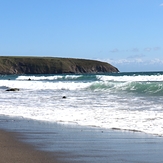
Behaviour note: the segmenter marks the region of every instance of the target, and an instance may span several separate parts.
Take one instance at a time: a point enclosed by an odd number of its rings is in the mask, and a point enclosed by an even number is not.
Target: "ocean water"
[[[0,75],[0,116],[7,116],[17,118],[31,119],[43,122],[64,124],[69,125],[75,125],[96,127],[106,129],[112,129],[142,132],[146,134],[163,136],[163,72],[137,72],[132,73],[121,73],[99,74],[88,74],[70,75],[66,74],[56,75]],[[19,88],[20,91],[11,92],[5,90],[9,88]],[[64,95],[67,98],[63,98]]]

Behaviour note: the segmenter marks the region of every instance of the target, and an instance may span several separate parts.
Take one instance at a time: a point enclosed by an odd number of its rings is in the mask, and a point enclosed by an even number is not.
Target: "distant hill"
[[[108,63],[94,60],[81,59],[67,58],[63,58],[43,57],[23,57],[25,56],[18,57],[6,56],[8,57],[2,56],[0,56],[0,74],[56,74],[71,73],[75,74],[86,73],[98,73],[115,72],[119,72],[119,70],[115,67]]]

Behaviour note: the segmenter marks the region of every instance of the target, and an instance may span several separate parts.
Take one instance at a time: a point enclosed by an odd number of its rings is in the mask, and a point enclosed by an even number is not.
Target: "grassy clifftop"
[[[96,73],[115,72],[119,72],[119,70],[115,67],[105,62],[102,62],[94,60],[79,59],[67,58],[62,58],[42,57],[14,57],[10,56],[6,57],[1,55],[0,60],[0,74],[53,74],[72,73]]]

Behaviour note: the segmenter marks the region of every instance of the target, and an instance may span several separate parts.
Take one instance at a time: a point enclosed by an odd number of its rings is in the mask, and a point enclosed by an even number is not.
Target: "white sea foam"
[[[22,81],[14,80],[16,81],[4,80],[0,80],[0,86],[3,86],[11,88],[29,89],[36,90],[43,90],[47,89],[58,90],[77,90],[86,88],[92,84],[90,83],[85,83],[69,82],[54,82],[38,81]]]
[[[38,80],[36,81],[41,80],[51,80],[66,79],[76,79],[82,76],[83,75],[60,75],[46,76],[38,76],[32,75],[34,76],[19,76],[15,79],[18,80],[30,80],[28,79],[34,80]]]
[[[126,76],[128,75],[122,76],[111,76],[97,75],[97,77],[96,75],[97,79],[104,81],[129,81],[127,82],[131,81],[129,82],[134,81],[163,81],[163,75],[153,75],[149,76],[145,75],[131,76]]]
[[[125,97],[114,95],[92,92],[91,91],[86,93],[85,91],[80,92],[74,91],[61,91],[57,92],[49,91],[43,91],[39,92],[33,90],[29,91],[23,91],[12,93],[7,92],[1,93],[0,110],[0,114],[3,115],[16,116],[38,120],[51,122],[66,123],[74,123],[81,125],[102,127],[103,128],[115,128],[125,130],[139,131],[148,133],[153,134],[157,134],[163,136],[163,129],[162,125],[163,119],[163,107],[158,98],[156,104],[155,102],[137,97],[133,98],[132,96]],[[63,94],[68,98],[62,99]]]
[[[61,79],[64,77],[60,75],[50,76],[36,76],[32,75],[34,76],[18,76],[16,80],[29,80],[27,79],[36,80],[54,80]]]
[[[76,79],[80,77],[82,77],[82,75],[67,75],[66,74],[65,79]]]
[[[116,82],[110,82],[110,76],[98,75],[101,80],[85,82],[73,80],[67,81],[68,80],[60,81],[35,80],[27,81],[29,80],[0,80],[0,115],[4,115],[27,118],[43,121],[63,123],[71,123],[88,126],[94,126],[111,129],[112,128],[124,130],[138,131],[163,136],[163,103],[162,105],[163,96],[146,96],[145,93],[141,94],[136,94],[123,92],[123,88],[125,91],[129,88],[134,91],[138,86],[142,91],[141,82],[131,83],[128,78],[125,82],[117,82],[117,78],[113,77],[111,78],[116,80]],[[4,90],[8,87],[15,88],[20,88],[20,91],[16,92],[8,92]],[[149,83],[144,83],[145,91],[150,86],[154,87]],[[162,88],[162,84],[161,82],[154,86],[155,87],[161,85],[160,88]],[[148,78],[152,81],[155,78],[151,76]],[[128,77],[121,76],[121,80]],[[106,86],[110,91],[105,91]],[[72,76],[74,79],[80,76]],[[68,97],[65,99],[61,98],[64,96]],[[161,80],[155,77],[156,80]],[[138,80],[138,76],[135,78]],[[113,91],[117,89],[117,92]]]

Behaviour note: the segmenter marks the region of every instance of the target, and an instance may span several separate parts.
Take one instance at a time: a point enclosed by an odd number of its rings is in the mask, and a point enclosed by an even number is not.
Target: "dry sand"
[[[21,142],[16,139],[16,135],[13,133],[8,132],[1,130],[0,131],[0,163],[61,163],[61,161],[57,161],[57,156],[52,155],[49,153],[36,150],[31,146],[27,144],[25,144]]]

